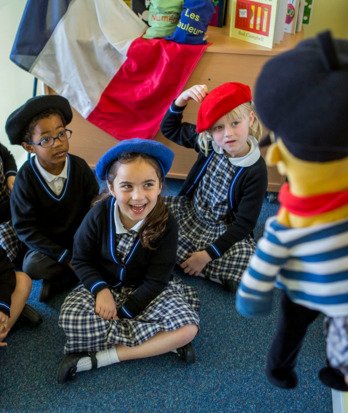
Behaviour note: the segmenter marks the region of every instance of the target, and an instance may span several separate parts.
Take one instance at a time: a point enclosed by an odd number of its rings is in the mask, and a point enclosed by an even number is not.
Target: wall
[[[304,31],[305,37],[310,37],[326,29],[331,29],[335,37],[348,39],[348,25],[347,21],[348,17],[348,0],[313,0],[313,6],[312,13],[309,25],[304,25]]]
[[[24,7],[27,0],[0,0],[0,37],[1,41],[0,56],[0,141],[8,147],[15,157],[19,166],[26,160],[26,153],[20,146],[10,146],[4,127],[8,115],[25,101],[32,96],[33,90],[33,76],[21,69],[9,60],[9,56]]]
[[[27,0],[0,0],[0,36],[1,40],[0,57],[0,141],[10,148],[16,159],[19,166],[23,163],[26,158],[26,153],[21,147],[15,146],[10,146],[4,128],[5,121],[9,114],[26,100],[32,96],[33,90],[33,77],[10,61],[9,56],[21,16]],[[336,37],[348,38],[348,27],[347,23],[348,9],[348,0],[314,0],[314,4],[310,24],[305,26],[305,37],[309,37],[325,29],[330,28]],[[41,85],[37,93],[42,94],[43,90]]]

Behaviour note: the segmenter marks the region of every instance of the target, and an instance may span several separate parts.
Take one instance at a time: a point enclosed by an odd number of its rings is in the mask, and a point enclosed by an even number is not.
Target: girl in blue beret
[[[221,284],[230,291],[235,292],[241,277],[255,248],[253,233],[263,202],[267,186],[267,172],[265,163],[258,147],[258,140],[261,134],[261,126],[251,103],[251,92],[249,86],[236,82],[227,82],[209,92],[206,85],[195,85],[181,93],[168,110],[161,124],[161,132],[170,140],[185,147],[194,149],[199,155],[188,176],[178,196],[166,198],[166,203],[179,221],[179,239],[177,261],[181,268],[186,274],[203,277]],[[184,109],[190,101],[200,103],[196,125],[182,121]]]
[[[78,372],[123,361],[148,357],[174,351],[185,361],[194,362],[194,354],[191,342],[197,333],[199,324],[197,295],[193,289],[172,278],[172,271],[175,264],[178,232],[177,223],[167,208],[161,196],[164,177],[170,168],[173,160],[173,152],[161,143],[139,139],[131,139],[120,143],[107,152],[99,161],[96,167],[97,177],[107,181],[108,193],[87,214],[75,236],[72,265],[82,284],[69,294],[62,306],[59,322],[66,335],[65,355],[59,366],[57,378],[60,384],[73,379]]]

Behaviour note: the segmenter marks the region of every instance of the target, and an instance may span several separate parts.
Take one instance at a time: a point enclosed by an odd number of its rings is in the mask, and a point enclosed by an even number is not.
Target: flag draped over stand
[[[19,26],[10,57],[13,62],[39,79],[49,86],[57,93],[67,98],[75,109],[91,122],[119,140],[135,137],[152,138],[157,133],[161,119],[174,98],[181,92],[207,46],[179,44],[163,39],[145,39],[141,37],[147,26],[122,0],[28,0]]]

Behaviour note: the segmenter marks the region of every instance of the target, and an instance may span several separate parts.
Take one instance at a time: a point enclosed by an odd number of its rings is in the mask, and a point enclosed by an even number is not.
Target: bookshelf
[[[286,35],[283,41],[272,49],[231,38],[228,33],[229,27],[218,28],[209,26],[208,33],[208,40],[210,44],[184,88],[200,83],[207,83],[209,90],[226,81],[237,81],[248,84],[252,89],[260,70],[265,62],[273,56],[295,46],[302,38],[302,32],[295,35]],[[115,139],[87,121],[75,111],[71,127],[74,133],[70,143],[71,152],[83,157],[90,166],[94,167],[100,156],[117,142]],[[165,144],[175,152],[175,159],[169,175],[173,178],[184,179],[196,159],[196,153],[192,150],[181,147],[169,141],[159,131],[155,139]],[[268,191],[277,192],[283,182],[283,178],[278,174],[275,168],[269,168],[269,180]],[[184,113],[184,121],[195,123],[198,109],[197,105],[190,103]]]

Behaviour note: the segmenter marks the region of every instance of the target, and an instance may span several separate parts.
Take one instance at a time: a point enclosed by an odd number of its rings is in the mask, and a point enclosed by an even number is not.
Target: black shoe
[[[77,285],[77,278],[72,278],[74,279],[64,280],[59,282],[57,281],[45,280],[45,278],[42,282],[42,285],[39,297],[39,301],[42,302],[46,303],[49,301],[56,295],[66,291]]]
[[[46,303],[56,294],[55,287],[53,283],[47,280],[43,280],[42,283],[42,285],[39,297],[39,301],[42,302]]]
[[[41,316],[34,308],[27,304],[26,303],[17,321],[18,322],[23,325],[26,325],[32,327],[38,327],[42,322],[43,321]]]
[[[335,368],[329,367],[325,367],[320,370],[318,375],[321,382],[325,385],[331,388],[339,391],[343,391],[347,392],[348,390],[348,386],[344,379],[344,377],[343,373],[339,370]]]
[[[224,289],[235,294],[237,292],[238,286],[239,285],[236,281],[229,279],[228,280],[224,280],[223,279],[222,284],[224,288]]]
[[[195,355],[195,351],[192,344],[193,343],[189,343],[184,346],[177,349],[177,353],[180,359],[184,361],[189,364],[193,364],[194,363],[196,359]]]
[[[284,370],[278,369],[280,370],[267,371],[266,369],[266,374],[269,381],[271,383],[276,386],[280,388],[287,389],[292,389],[296,387],[298,383],[298,380],[296,372],[292,370]]]
[[[58,368],[57,375],[57,380],[60,385],[68,381],[75,379],[77,371],[77,365],[79,360],[84,357],[90,357],[92,362],[92,369],[97,368],[97,361],[95,353],[82,352],[80,353],[72,353],[64,356]]]

